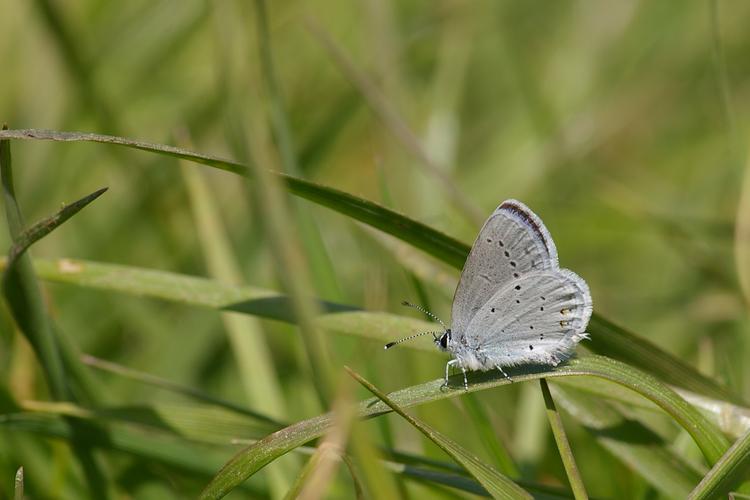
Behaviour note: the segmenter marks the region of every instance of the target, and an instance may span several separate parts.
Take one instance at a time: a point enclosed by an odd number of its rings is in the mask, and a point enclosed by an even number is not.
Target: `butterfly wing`
[[[496,365],[505,366],[532,363],[556,365],[569,356],[576,344],[586,336],[585,331],[592,312],[592,301],[588,286],[582,278],[567,269],[554,269],[529,273],[508,284],[494,294],[476,314],[467,327],[466,342],[468,348],[474,349],[479,359],[484,361],[484,368],[489,369]]]
[[[465,264],[453,299],[452,312],[452,329],[455,339],[460,340],[473,317],[479,310],[499,289],[530,272],[538,270],[558,269],[556,248],[550,234],[539,217],[521,202],[514,200],[505,200],[486,221],[473,245]]]

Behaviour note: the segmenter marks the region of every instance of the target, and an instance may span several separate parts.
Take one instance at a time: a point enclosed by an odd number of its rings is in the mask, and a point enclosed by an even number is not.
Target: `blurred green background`
[[[279,1],[268,4],[267,25],[275,75],[270,81],[257,3],[233,1],[0,1],[0,120],[10,127],[89,131],[171,144],[293,174],[378,202],[471,244],[482,221],[505,198],[521,199],[543,218],[556,241],[562,265],[576,271],[590,283],[596,312],[648,339],[750,399],[750,348],[746,310],[750,265],[747,241],[740,237],[750,104],[750,4],[745,2],[547,1]],[[20,141],[12,143],[16,188],[26,221],[33,222],[103,185],[110,191],[34,248],[33,257],[76,258],[202,276],[274,290],[284,289],[267,226],[262,197],[233,175],[148,154],[94,144]],[[280,323],[73,286],[44,283],[44,298],[55,322],[81,351],[208,392],[291,423],[321,413],[297,328]],[[412,315],[398,306],[403,299],[425,304],[447,322],[457,272],[337,213],[294,199],[284,231],[321,245],[299,247],[314,295],[370,310]],[[553,485],[567,484],[537,391],[518,384],[478,395],[499,438],[507,445],[527,480]],[[0,495],[12,495],[12,477],[19,464],[26,467],[27,491],[32,498],[75,497],[85,493],[83,474],[63,442],[0,429]],[[346,363],[387,391],[441,377],[445,358],[407,349],[384,352],[379,342],[326,334],[336,373]],[[208,480],[116,452],[103,453],[117,497],[195,496]],[[593,437],[570,420],[568,432],[590,495],[609,497],[659,497],[644,480],[597,445]],[[6,310],[0,347],[3,391],[17,401],[49,399],[33,353],[15,330]],[[482,438],[465,427],[466,409],[455,399],[414,408],[415,414],[484,458]],[[122,406],[185,402],[183,397],[115,375],[95,372],[110,401]],[[443,453],[395,416],[362,425],[366,433],[401,450],[445,460]],[[254,490],[235,497],[279,497],[273,481],[294,476],[304,461],[297,457],[268,467],[251,480]],[[415,498],[471,495],[405,480],[401,491]],[[352,497],[344,468],[328,493],[333,498]],[[11,236],[2,230],[0,243],[8,249]],[[257,370],[258,355],[270,363]],[[411,332],[392,331],[394,340]],[[236,448],[224,446],[224,459]]]

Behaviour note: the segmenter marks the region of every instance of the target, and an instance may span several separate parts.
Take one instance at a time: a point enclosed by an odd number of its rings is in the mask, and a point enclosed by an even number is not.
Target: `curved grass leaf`
[[[730,447],[727,451],[714,465],[690,494],[689,498],[693,500],[717,498],[723,496],[743,480],[747,481],[750,464],[750,429]]]
[[[339,212],[354,219],[381,230],[418,248],[438,259],[458,269],[462,268],[469,251],[469,246],[427,226],[372,202],[335,189],[283,174],[276,173],[281,177],[290,193]],[[652,343],[621,328],[595,313],[589,325],[591,340],[587,345],[597,353],[616,358],[655,374],[669,383],[703,394],[741,404],[741,399],[716,382],[704,376],[676,357],[664,351]],[[80,142],[94,142],[122,146],[183,159],[228,171],[240,175],[249,175],[249,169],[241,163],[166,145],[155,144],[119,137],[87,133],[26,129],[26,130],[0,130],[0,139],[29,139]]]
[[[482,462],[457,443],[436,431],[420,421],[409,415],[397,404],[373,385],[355,372],[348,369],[351,376],[383,402],[421,432],[462,466],[495,498],[532,498],[530,494],[517,485],[511,480],[491,467]]]
[[[613,404],[577,389],[571,384],[572,378],[560,379],[551,388],[557,404],[574,417],[596,440],[605,449],[648,482],[653,487],[669,498],[681,499],[686,497],[702,477],[694,468],[673,452],[663,438],[638,420],[627,419]],[[607,383],[602,381],[601,386],[609,386],[609,390],[618,389]],[[590,378],[582,379],[578,381],[593,382]],[[633,393],[633,399],[643,399]]]
[[[600,378],[625,386],[653,402],[668,414],[691,435],[709,464],[715,463],[729,446],[726,438],[694,408],[654,377],[625,364],[602,356],[591,356],[572,360],[566,364],[547,371],[534,372],[529,367],[508,371],[516,383],[521,381],[570,376],[588,376]],[[221,470],[205,491],[215,496],[219,492],[225,492],[240,484],[247,478],[278,457],[322,435],[331,424],[331,414],[324,414],[292,425],[268,436],[235,455]],[[465,394],[460,374],[448,379],[453,382],[448,389],[442,388],[443,378],[390,393],[389,398],[397,405],[404,408]],[[511,383],[503,375],[493,372],[471,372],[468,393],[484,390]],[[381,415],[390,411],[388,406],[376,399],[360,403],[359,417],[372,417]]]
[[[468,251],[464,244],[427,226],[372,202],[332,188],[277,172],[287,188],[292,194],[337,211],[393,235],[458,268],[462,266]],[[76,132],[64,132],[36,129],[0,130],[0,139],[50,140],[68,142],[94,142],[122,146],[195,162],[244,176],[250,176],[251,172],[248,166],[238,162],[167,145],[156,144],[115,136]]]

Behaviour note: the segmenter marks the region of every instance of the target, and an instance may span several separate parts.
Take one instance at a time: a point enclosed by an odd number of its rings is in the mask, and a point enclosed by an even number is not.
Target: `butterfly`
[[[425,333],[432,333],[437,347],[452,354],[452,359],[446,364],[444,386],[448,384],[449,369],[458,366],[463,373],[464,387],[468,390],[467,371],[496,369],[510,379],[502,368],[529,364],[555,366],[570,357],[578,342],[588,337],[586,330],[593,308],[589,287],[583,279],[572,271],[559,267],[556,247],[549,232],[539,217],[520,201],[511,199],[503,202],[489,217],[479,232],[463,268],[452,302],[452,323],[450,329],[436,316],[413,304],[405,303],[421,310],[438,321],[444,328],[438,337],[434,332],[424,332],[387,344],[386,349]]]

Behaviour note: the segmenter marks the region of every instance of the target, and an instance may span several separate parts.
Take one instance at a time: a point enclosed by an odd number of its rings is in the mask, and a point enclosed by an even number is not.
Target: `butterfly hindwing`
[[[535,363],[555,365],[567,357],[578,342],[586,336],[585,330],[592,312],[592,301],[588,287],[583,279],[568,269],[553,269],[529,273],[506,285],[495,293],[474,316],[466,329],[465,340],[468,348],[476,351],[480,358],[486,358],[501,366]]]

